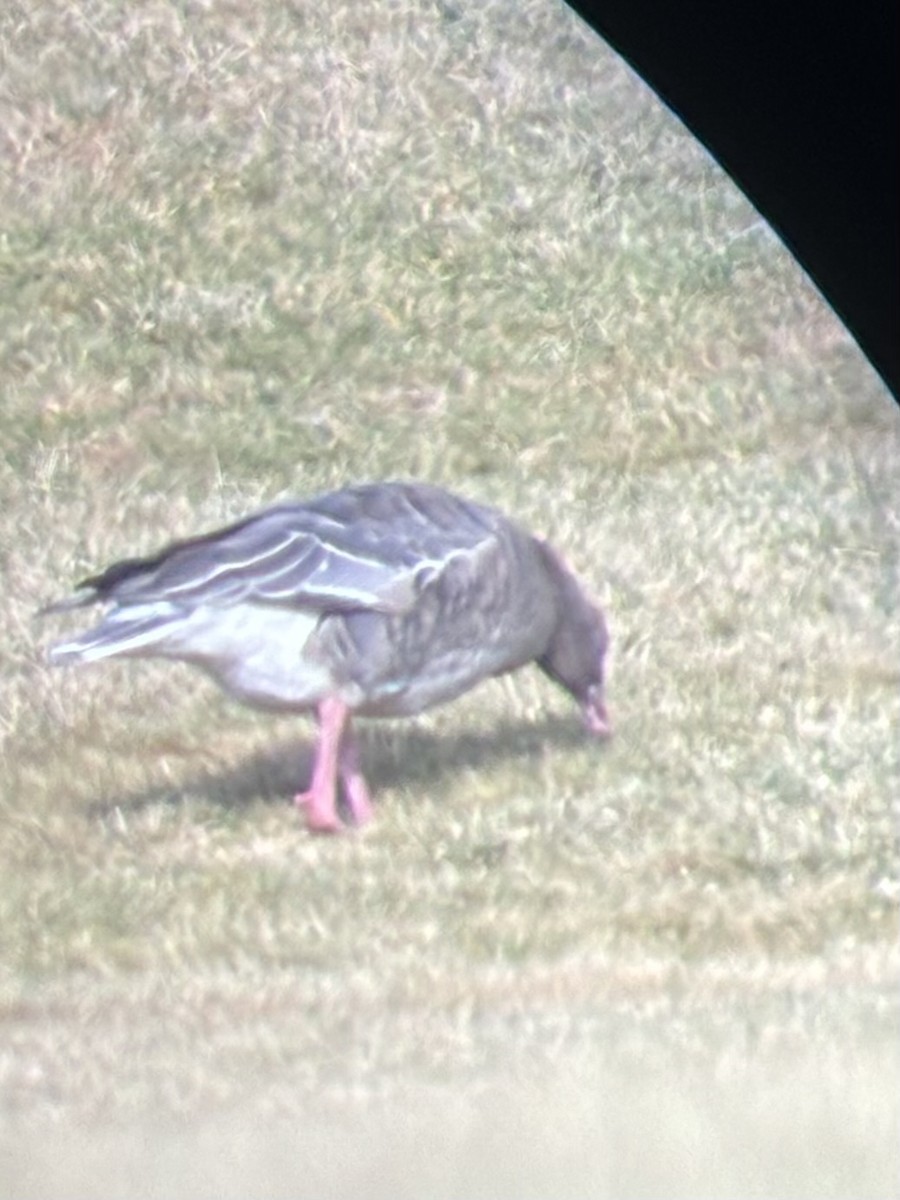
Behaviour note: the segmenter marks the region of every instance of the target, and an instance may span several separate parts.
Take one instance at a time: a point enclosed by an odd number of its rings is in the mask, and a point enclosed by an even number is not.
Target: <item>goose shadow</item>
[[[488,728],[469,729],[448,735],[437,731],[393,725],[361,724],[357,730],[364,772],[377,801],[378,793],[394,787],[423,787],[452,773],[488,768],[505,762],[538,761],[549,747],[561,751],[592,743],[576,717],[551,714],[536,721],[502,718]],[[98,799],[89,809],[91,816],[107,816],[116,810],[131,814],[156,805],[180,806],[192,798],[235,811],[254,803],[289,803],[295,793],[305,787],[311,775],[316,733],[311,725],[306,737],[284,739],[225,769],[208,768],[189,776],[175,788],[170,784],[146,788],[123,797]]]

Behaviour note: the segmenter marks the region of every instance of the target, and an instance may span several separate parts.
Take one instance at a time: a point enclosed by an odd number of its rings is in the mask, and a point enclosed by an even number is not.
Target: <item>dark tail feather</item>
[[[75,591],[72,595],[42,607],[36,611],[35,616],[40,617],[56,613],[69,611],[89,606],[100,599],[99,593],[95,587],[83,587]]]

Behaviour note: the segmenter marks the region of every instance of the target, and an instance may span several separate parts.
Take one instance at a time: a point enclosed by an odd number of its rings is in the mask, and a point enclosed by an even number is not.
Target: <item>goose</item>
[[[388,481],[349,486],[308,499],[278,503],[213,532],[173,542],[151,556],[125,559],[82,581],[72,595],[41,610],[42,615],[99,604],[107,609],[97,625],[49,648],[51,665],[89,663],[112,657],[164,657],[196,665],[239,702],[272,710],[315,711],[319,729],[311,783],[294,798],[312,832],[338,832],[344,825],[340,811],[361,826],[373,815],[371,797],[361,766],[352,717],[406,717],[457,697],[485,679],[534,663],[575,699],[589,733],[604,738],[612,732],[605,699],[604,663],[609,641],[605,617],[554,548],[498,511],[423,482]]]

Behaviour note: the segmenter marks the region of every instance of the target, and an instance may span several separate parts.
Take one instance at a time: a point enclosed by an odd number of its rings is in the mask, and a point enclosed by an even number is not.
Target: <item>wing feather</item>
[[[155,556],[118,562],[79,585],[77,604],[103,600],[121,605],[167,602],[190,606],[203,604],[226,605],[248,601],[335,612],[365,609],[397,614],[409,610],[424,583],[434,579],[455,556],[477,551],[496,537],[498,514],[423,485],[365,485],[322,496],[309,502],[281,504],[207,535],[171,544]]]

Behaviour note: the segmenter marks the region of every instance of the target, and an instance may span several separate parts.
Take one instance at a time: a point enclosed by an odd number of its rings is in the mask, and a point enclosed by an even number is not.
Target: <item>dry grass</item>
[[[888,1196],[896,1186],[898,803],[898,423],[885,392],[825,305],[748,205],[638,82],[565,10],[552,3],[192,4],[45,1],[0,12],[3,416],[0,462],[2,822],[0,826],[0,1192],[11,1195]],[[381,812],[371,830],[339,841],[310,840],[286,802],[308,765],[307,729],[234,709],[189,671],[149,665],[50,674],[32,612],[88,568],[216,522],[276,496],[382,476],[424,476],[501,505],[554,536],[608,604],[615,643],[612,744],[588,745],[564,699],[534,673],[496,683],[413,724],[370,726],[365,751]]]

